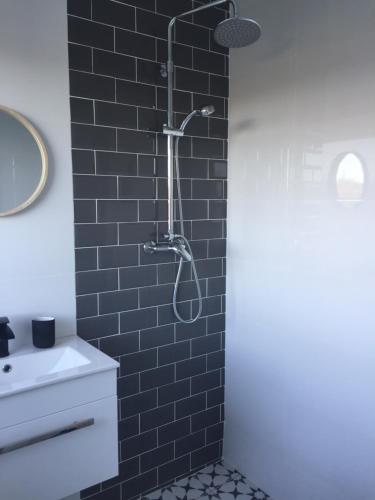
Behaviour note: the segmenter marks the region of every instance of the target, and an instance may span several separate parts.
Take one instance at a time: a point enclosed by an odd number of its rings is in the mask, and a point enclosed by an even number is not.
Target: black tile
[[[95,73],[124,79],[135,80],[136,76],[136,69],[135,58],[100,50],[98,49],[94,49],[93,56],[93,69]]]
[[[95,199],[106,198],[117,198],[117,181],[116,177],[87,175],[74,175],[73,179],[74,199],[86,199],[91,198]]]
[[[215,296],[213,297],[203,298],[202,305],[202,317],[222,313],[222,300],[221,296]],[[196,300],[192,303],[193,314],[196,315],[198,310],[198,301]]]
[[[76,223],[85,223],[96,222],[96,204],[95,200],[74,200],[74,219]]]
[[[176,85],[177,89],[181,90],[185,90],[193,92],[204,93],[208,93],[209,85],[209,81],[208,74],[203,72],[195,71],[190,70],[182,68],[176,68]]]
[[[197,271],[199,278],[208,278],[223,275],[222,268],[222,259],[217,258],[213,259],[197,260],[196,265]]]
[[[192,226],[192,239],[201,239],[222,238],[222,225],[221,221],[193,221]]]
[[[121,442],[121,457],[124,459],[128,459],[151,449],[155,448],[157,444],[157,435],[156,430],[151,430],[125,440]]]
[[[92,270],[97,268],[97,252],[96,248],[86,248],[82,249],[75,249],[75,257],[76,271],[83,271]]]
[[[138,199],[150,199],[154,198],[155,188],[155,182],[152,178],[132,177],[119,177],[119,198]]]
[[[190,380],[186,379],[181,381],[158,388],[158,404],[163,405],[184,398],[188,397],[190,394]]]
[[[94,246],[107,245],[117,245],[117,228],[116,224],[102,224],[98,225],[88,224],[77,224],[75,227],[75,239],[76,247],[90,247]]]
[[[150,490],[156,487],[157,483],[157,470],[153,469],[141,475],[127,481],[122,484],[122,500],[127,500],[136,496],[143,492]]]
[[[211,118],[209,120],[209,133],[210,137],[220,138],[223,139],[227,139],[228,137],[228,121],[223,119],[219,119]]]
[[[92,271],[80,272],[76,274],[76,284],[77,294],[80,295],[99,292],[117,290],[118,288],[118,278],[116,270],[96,270]]]
[[[114,46],[114,28],[109,26],[87,20],[69,16],[68,21],[68,37],[69,41],[81,44],[104,49],[109,50],[113,50]]]
[[[188,340],[183,342],[178,342],[174,344],[164,346],[159,348],[158,353],[158,362],[159,366],[172,363],[183,360],[189,358],[190,354],[190,344]]]
[[[153,307],[150,308],[142,309],[135,311],[131,311],[120,314],[120,331],[123,332],[131,331],[156,326],[157,322],[157,308]]]
[[[172,480],[177,477],[189,472],[190,468],[190,458],[188,454],[175,460],[167,463],[159,467],[159,480],[161,484],[165,483]]]
[[[82,174],[91,174],[95,173],[95,160],[93,151],[84,150],[80,150],[72,149],[72,153],[73,173]]]
[[[209,175],[211,179],[217,178],[226,179],[227,177],[227,161],[219,160],[209,160]]]
[[[90,340],[116,334],[118,333],[118,314],[110,314],[112,315],[99,316],[90,318],[80,319],[77,322],[77,334],[85,340]]]
[[[140,418],[141,426],[141,431],[143,432],[147,430],[155,428],[168,423],[174,420],[174,404],[169,404],[141,414]]]
[[[92,0],[92,19],[100,22],[126,29],[135,29],[135,9],[126,5],[122,5],[108,0]]]
[[[115,97],[115,79],[96,75],[90,73],[86,73],[70,70],[70,92],[72,96],[82,97],[92,99],[99,99],[111,101],[114,101]]]
[[[138,246],[134,245],[128,245],[126,246],[112,246],[107,247],[99,248],[98,252],[99,260],[99,268],[113,268],[129,266],[136,266],[138,263]],[[120,283],[121,281],[121,274],[120,276]]]
[[[225,219],[227,215],[227,201],[225,200],[210,200],[209,203],[209,218],[212,219]]]
[[[139,122],[137,127],[142,130],[160,132],[163,130],[163,126],[167,121],[166,112],[147,108],[138,108],[138,118]]]
[[[142,472],[152,469],[166,462],[171,461],[174,457],[174,447],[172,443],[168,444],[151,451],[142,454],[140,458],[141,462],[141,468]]]
[[[202,318],[191,324],[178,323],[176,326],[176,341],[186,340],[198,337],[205,336],[206,334],[206,318]]]
[[[208,318],[208,322],[207,329],[208,333],[212,333],[225,331],[225,314],[219,314],[221,315],[216,315]]]
[[[206,397],[205,392],[179,401],[176,404],[176,419],[178,419],[200,412],[206,408]]]
[[[180,170],[180,174],[181,178],[187,178],[206,179],[208,176],[208,161],[205,159],[185,158],[181,158],[179,164]]]
[[[122,441],[122,440],[135,435],[139,434],[139,418],[137,414],[133,416],[120,421],[118,426],[119,440]],[[127,378],[129,377],[125,377],[123,378]]]
[[[161,445],[187,435],[190,431],[190,417],[185,418],[158,428],[158,439],[159,445]]]
[[[193,253],[195,259],[200,259],[207,258],[208,254],[208,241],[206,240],[195,240],[190,242],[190,243]]]
[[[76,124],[72,123],[72,148],[93,149],[112,150],[116,149],[116,130],[112,128],[95,126],[90,125]]]
[[[161,285],[149,287],[145,287],[140,290],[140,307],[146,307],[165,304],[173,302],[172,301],[173,287],[172,283],[167,285]]]
[[[220,374],[220,370],[210,372],[206,374],[198,375],[192,378],[191,382],[191,386],[192,394],[196,394],[213,388],[221,385]]]
[[[96,151],[96,170],[98,174],[116,175],[131,176],[137,176],[137,154],[118,153],[105,151]]]
[[[174,342],[174,325],[168,325],[149,329],[146,329],[141,332],[140,341],[141,350],[148,349],[165,345],[170,344]]]
[[[220,406],[217,406],[192,415],[192,431],[195,432],[200,430],[204,428],[215,424],[220,421]]]
[[[206,356],[202,356],[178,362],[176,365],[176,380],[182,379],[196,375],[206,372]]]
[[[167,16],[173,17],[188,11],[192,10],[193,6],[192,4],[192,0],[180,0],[177,2],[172,2],[169,0],[156,0],[156,8],[158,12]]]
[[[137,290],[122,290],[120,291],[103,293],[99,295],[99,313],[102,314],[125,311],[134,309],[138,309],[138,294]]]
[[[116,127],[133,128],[137,128],[137,111],[134,106],[96,101],[95,104],[95,120],[96,124]]]
[[[68,47],[69,61],[69,68],[78,70],[92,72],[92,50],[90,47],[74,44],[69,43]]]
[[[224,387],[218,387],[207,392],[207,406],[210,407],[222,404],[224,401]]]
[[[221,346],[221,334],[213,334],[202,337],[198,338],[192,340],[192,355],[197,356],[211,352],[220,350]]]
[[[119,399],[133,395],[139,393],[140,389],[139,378],[139,374],[134,374],[128,376],[117,378],[117,394]],[[117,351],[116,346],[107,346],[110,350],[114,347],[113,354],[108,354],[114,356]],[[124,348],[131,349],[131,340]],[[101,340],[101,349],[105,352],[102,346],[103,342]],[[132,347],[136,349],[136,346]],[[112,337],[109,337],[110,340]]]
[[[195,47],[209,49],[210,38],[210,34],[207,28],[180,21],[181,22],[177,22],[176,29],[176,41],[183,44],[188,45]]]
[[[71,118],[73,122],[88,123],[94,123],[94,114],[93,101],[86,99],[75,98],[71,98],[70,101]]]
[[[96,494],[95,495],[90,497],[91,500],[121,500],[121,490],[120,485],[117,485],[113,487],[105,490],[100,493]]]
[[[225,352],[226,351],[222,350],[221,351],[215,352],[212,353],[207,356],[207,369],[210,370],[215,370],[220,368],[224,368],[225,364]]]
[[[80,492],[80,497],[81,499],[85,499],[101,491],[101,483],[100,483],[87,488],[86,488]]]
[[[96,316],[98,313],[97,299],[97,295],[96,294],[92,295],[85,295],[77,297],[76,301],[77,311],[77,318],[83,318],[92,316]]]
[[[139,83],[129,82],[119,80],[116,84],[116,97],[118,102],[140,106],[144,106],[152,108],[155,104],[155,88],[150,85],[146,85]]]
[[[122,3],[124,3],[137,7],[148,10],[154,11],[155,9],[155,0],[116,0]]]
[[[194,23],[213,29],[215,29],[218,24],[226,18],[226,14],[224,10],[217,8],[209,8],[211,9],[204,10],[195,14],[194,15]]]
[[[211,278],[208,280],[207,293],[209,295],[221,295],[225,293],[225,276],[218,278]]]
[[[215,239],[209,241],[209,256],[210,258],[221,257],[225,257],[226,255],[226,239]]]
[[[185,129],[185,134],[190,136],[208,137],[208,121],[206,117],[198,116],[194,116],[189,122]],[[178,116],[177,121],[178,124],[181,124],[185,117],[185,113]]]
[[[202,466],[206,464],[211,463],[219,459],[221,455],[220,451],[220,447],[219,443],[215,443],[199,450],[195,451],[191,454],[191,467],[197,467]]]
[[[194,137],[192,142],[193,152],[193,156],[200,158],[223,158],[223,141],[216,139],[200,138]]]
[[[151,37],[141,34],[123,30],[115,29],[115,42],[116,52],[137,57],[154,60],[156,56],[156,47],[155,40]]]
[[[194,65],[194,69],[206,72],[219,74],[220,75],[225,75],[225,56],[220,54],[216,54],[205,50],[194,49],[193,56]]]
[[[120,288],[123,289],[130,288],[143,287],[148,285],[152,285],[157,283],[157,268],[154,264],[150,266],[131,267],[120,269]]]
[[[223,182],[219,180],[205,180],[192,180],[192,190],[193,198],[204,199],[215,199],[217,198],[222,199],[224,194]],[[205,217],[201,217],[202,219]]]
[[[207,444],[209,444],[223,439],[223,423],[218,423],[206,429],[206,438]]]
[[[172,323],[177,323],[178,321],[174,313],[172,303],[167,305],[159,306],[158,309],[158,319],[160,325]],[[179,314],[184,318],[190,319],[191,315],[191,305],[190,301],[188,302],[178,302],[178,308]]]
[[[125,398],[121,400],[121,415],[124,417],[130,417],[137,414],[151,409],[157,407],[157,391],[158,390],[154,389],[149,391],[143,392],[136,395]]]
[[[191,300],[197,298],[197,290],[196,286],[195,281],[190,281],[188,282],[181,282],[179,288],[177,295],[177,301],[182,301]],[[204,280],[199,280],[199,284],[201,289],[202,297],[206,297],[206,285]]]
[[[70,14],[81,17],[90,18],[91,18],[91,0],[68,0],[67,5],[67,10],[68,14]]]
[[[158,14],[143,10],[137,10],[137,31],[146,34],[150,35],[154,37],[163,38],[167,38],[168,33],[168,29],[169,19],[163,15]]]
[[[140,351],[142,352],[126,355],[121,358],[121,376],[126,375],[150,369],[157,365],[157,349],[152,349],[147,351]]]
[[[131,201],[129,200],[99,200],[97,203],[98,218],[98,222],[128,222],[137,220],[138,214],[138,204],[136,200]]]
[[[166,200],[139,200],[139,221],[154,221],[158,220],[162,221],[166,221],[168,217],[168,213],[167,202]]]
[[[120,231],[119,236],[120,240],[120,244],[129,244],[136,243],[138,244],[146,242],[147,240],[154,239],[156,235],[156,231],[155,226],[152,222],[142,222],[140,223],[128,223],[120,224]]]
[[[152,85],[166,86],[168,81],[163,77],[160,63],[155,62],[142,59],[137,59],[137,78],[140,82]]]
[[[184,455],[205,446],[205,431],[204,430],[197,432],[175,441],[175,451],[176,457]]]
[[[210,75],[210,92],[214,95],[223,97],[227,98],[229,94],[229,82],[228,78],[220,76],[214,75]]]
[[[142,391],[169,384],[173,382],[175,377],[174,371],[174,365],[167,365],[165,366],[145,371],[141,375],[141,389]]]
[[[160,177],[167,177],[167,158],[163,156],[139,155],[138,159],[139,173],[140,176],[151,177],[155,176]]]
[[[153,154],[155,151],[155,140],[156,142],[155,134],[148,132],[119,129],[117,132],[117,147],[119,151],[134,153]]]

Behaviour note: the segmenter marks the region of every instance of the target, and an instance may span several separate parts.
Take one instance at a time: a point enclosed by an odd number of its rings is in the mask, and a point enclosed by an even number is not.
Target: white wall
[[[231,53],[230,125],[227,365],[225,457],[278,500],[370,500],[375,498],[375,225],[375,108],[374,104],[375,60],[375,3],[371,0],[356,2],[352,0],[241,0],[242,14],[259,20],[263,26],[263,37],[256,45]],[[338,154],[356,152],[367,168],[366,191],[362,202],[344,204],[336,200],[333,171]]]
[[[19,343],[31,340],[31,318],[38,315],[51,315],[56,317],[58,335],[75,334],[75,305],[72,180],[68,78],[67,27],[66,2],[62,0],[2,0],[0,4],[0,55],[1,67],[0,90],[0,104],[18,110],[35,125],[46,142],[49,154],[50,172],[46,190],[34,205],[25,211],[13,216],[0,218],[0,314],[9,316],[18,341],[12,343],[12,350],[16,349]]]

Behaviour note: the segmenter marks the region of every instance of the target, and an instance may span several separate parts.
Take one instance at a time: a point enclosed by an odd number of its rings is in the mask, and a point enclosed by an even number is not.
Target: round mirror
[[[34,202],[44,188],[47,179],[48,167],[48,162],[46,148],[40,135],[29,121],[16,111],[0,106],[0,216],[12,215],[24,209]]]

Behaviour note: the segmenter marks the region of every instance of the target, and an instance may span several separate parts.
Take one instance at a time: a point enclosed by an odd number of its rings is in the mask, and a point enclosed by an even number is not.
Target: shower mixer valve
[[[157,243],[154,241],[149,241],[144,244],[144,252],[151,254],[162,252],[172,252],[187,262],[192,262],[192,257],[187,249],[184,240],[177,237],[167,242]]]

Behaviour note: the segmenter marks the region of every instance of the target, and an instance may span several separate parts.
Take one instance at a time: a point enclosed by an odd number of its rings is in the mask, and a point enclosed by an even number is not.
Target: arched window
[[[337,166],[335,179],[336,189],[336,196],[338,201],[357,201],[362,200],[364,192],[365,182],[365,171],[362,160],[354,153],[346,153],[340,160]]]

